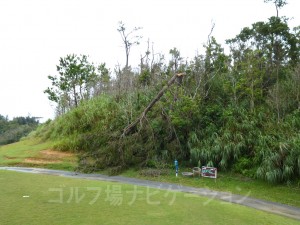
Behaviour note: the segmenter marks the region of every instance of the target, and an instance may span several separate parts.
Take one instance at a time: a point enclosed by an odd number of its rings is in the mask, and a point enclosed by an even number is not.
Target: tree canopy
[[[78,106],[81,101],[89,99],[95,92],[99,91],[96,85],[98,81],[101,81],[101,85],[105,85],[105,83],[108,83],[110,78],[108,69],[106,69],[105,64],[102,64],[97,68],[91,63],[88,61],[88,57],[86,55],[82,55],[78,56],[74,54],[59,59],[59,65],[57,65],[57,69],[58,75],[53,76],[49,75],[48,77],[52,84],[52,86],[47,88],[44,92],[48,95],[49,100],[53,101],[58,103],[58,108],[61,113],[63,113],[70,109]]]

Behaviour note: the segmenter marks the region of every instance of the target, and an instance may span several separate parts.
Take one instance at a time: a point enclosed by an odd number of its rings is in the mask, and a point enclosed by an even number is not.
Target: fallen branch
[[[184,74],[185,76],[185,73],[178,73],[180,74],[176,74],[168,81],[167,85],[162,88],[157,95],[149,104],[144,110],[141,114],[139,118],[132,123],[125,127],[123,132],[122,137],[124,137],[133,131],[140,122],[144,119],[146,115],[151,109],[155,104],[156,102],[160,100],[160,99],[168,88],[175,82],[177,78],[181,79]]]

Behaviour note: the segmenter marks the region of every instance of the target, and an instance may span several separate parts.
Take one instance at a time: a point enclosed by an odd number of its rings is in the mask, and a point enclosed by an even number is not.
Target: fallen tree
[[[127,135],[131,133],[135,130],[137,125],[142,122],[146,115],[151,109],[155,104],[158,100],[159,101],[166,91],[176,80],[181,81],[184,74],[186,73],[177,73],[179,74],[175,74],[168,82],[159,92],[156,96],[156,97],[152,99],[152,100],[149,104],[144,110],[141,114],[134,122],[130,124],[126,127],[124,129],[121,137],[125,137]]]

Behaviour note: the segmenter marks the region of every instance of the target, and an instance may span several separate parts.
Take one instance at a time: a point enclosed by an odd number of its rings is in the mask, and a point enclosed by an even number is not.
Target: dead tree
[[[143,37],[138,35],[134,36],[133,37],[133,33],[137,32],[139,30],[143,28],[139,27],[136,27],[132,30],[130,32],[126,32],[125,24],[121,21],[119,23],[119,28],[117,29],[121,36],[125,49],[126,57],[126,61],[125,68],[129,69],[128,68],[129,64],[129,57],[130,51],[132,46],[141,44],[140,43],[139,40]]]

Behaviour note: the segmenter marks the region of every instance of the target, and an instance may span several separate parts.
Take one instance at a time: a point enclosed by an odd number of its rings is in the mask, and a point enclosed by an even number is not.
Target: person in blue
[[[175,158],[174,165],[175,165],[176,177],[178,176],[178,171],[179,167],[178,162]]]

